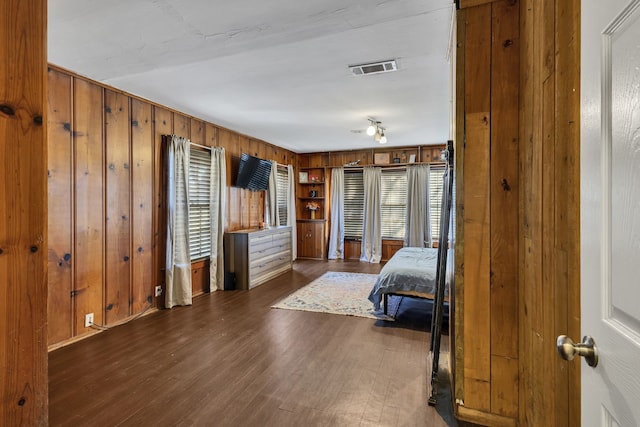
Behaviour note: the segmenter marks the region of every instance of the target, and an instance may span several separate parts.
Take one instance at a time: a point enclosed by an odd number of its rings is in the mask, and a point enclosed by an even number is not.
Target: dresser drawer
[[[263,250],[272,246],[273,242],[273,236],[269,235],[262,236],[255,238],[251,238],[249,241],[249,249],[250,253],[254,253]]]
[[[277,263],[281,263],[283,259],[291,259],[291,255],[290,251],[284,252],[280,251],[256,260],[252,260],[250,264],[250,275],[258,275],[271,268]]]

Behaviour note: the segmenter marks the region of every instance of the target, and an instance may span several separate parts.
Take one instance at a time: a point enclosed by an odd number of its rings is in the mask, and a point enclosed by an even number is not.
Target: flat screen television
[[[235,185],[240,188],[247,189],[254,191],[263,190],[268,190],[269,176],[270,176],[272,163],[269,161],[252,156],[242,152],[241,156]]]

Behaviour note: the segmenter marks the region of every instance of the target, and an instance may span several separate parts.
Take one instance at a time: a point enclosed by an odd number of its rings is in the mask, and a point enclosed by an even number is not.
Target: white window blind
[[[432,164],[430,172],[429,185],[430,204],[429,206],[431,219],[432,235],[434,242],[438,242],[440,231],[440,225],[443,189],[443,178],[445,170],[444,166],[438,167],[434,167]]]
[[[192,261],[210,256],[211,242],[210,203],[211,155],[210,151],[191,146],[190,150],[189,175],[189,241],[190,257]]]
[[[362,239],[363,219],[364,190],[363,179],[363,175],[362,171],[352,171],[346,170],[344,174],[344,218],[345,238],[358,239]]]
[[[405,169],[393,169],[387,170],[383,169],[381,177],[381,211],[382,237],[386,239],[404,239],[406,223],[406,210],[407,182]],[[344,180],[345,238],[362,238],[364,191],[362,171],[350,171],[346,170]],[[430,205],[432,220],[435,228],[432,233],[437,241],[438,236],[441,200],[442,194],[442,176],[445,169],[431,169],[430,192],[431,196]]]
[[[176,206],[183,206],[186,204],[185,181],[185,174],[183,162],[179,161],[175,164],[175,199]],[[185,211],[181,207],[174,210],[176,225],[174,232],[174,240],[180,242],[184,239],[188,241],[188,236],[184,236],[184,231],[188,226],[189,218],[184,216]],[[183,226],[187,223],[187,227]]]
[[[277,187],[276,191],[277,199],[277,211],[280,225],[286,225],[288,213],[287,209],[288,203],[287,204],[288,196],[288,169],[278,167],[276,174],[276,183]]]
[[[382,238],[393,239],[404,239],[405,234],[406,212],[407,184],[406,169],[394,169],[392,170],[382,170],[381,181],[381,220],[382,228],[381,232]]]

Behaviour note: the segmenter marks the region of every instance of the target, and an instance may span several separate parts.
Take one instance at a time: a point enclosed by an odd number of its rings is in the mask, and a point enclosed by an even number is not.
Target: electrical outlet
[[[162,287],[160,286],[156,286],[155,289],[155,296],[157,297],[161,295],[162,293]]]
[[[85,325],[84,323],[85,328],[91,327],[93,325],[94,321],[94,313],[89,313],[85,315]]]

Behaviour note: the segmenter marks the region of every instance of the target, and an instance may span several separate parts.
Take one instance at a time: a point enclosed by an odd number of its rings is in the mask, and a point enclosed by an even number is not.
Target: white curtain
[[[288,183],[287,190],[288,188],[287,207],[287,224],[285,225],[291,226],[291,236],[292,260],[297,259],[297,240],[296,217],[296,208],[295,185],[293,165],[287,165],[288,177]]]
[[[361,256],[360,260],[372,263],[379,263],[381,259],[382,249],[381,226],[381,168],[365,167],[363,171],[364,197],[364,208],[363,229],[361,247]]]
[[[331,182],[331,227],[329,239],[328,255],[328,259],[344,259],[344,167],[337,167],[332,169]]]
[[[215,147],[211,151],[210,209],[211,231],[210,272],[209,291],[224,290],[224,261],[223,240],[225,224],[226,204],[226,169],[225,150],[221,147]]]
[[[279,226],[280,224],[278,212],[277,197],[277,161],[271,161],[271,172],[269,176],[268,189],[265,199],[265,223],[271,226]]]
[[[432,242],[429,207],[429,182],[430,166],[424,164],[408,166],[406,171],[407,179],[406,222],[404,246],[417,247],[432,247]]]
[[[179,305],[192,305],[191,267],[188,238],[189,204],[188,184],[190,143],[188,139],[172,135],[168,146],[168,196],[166,260],[166,278],[165,305],[167,309]]]

